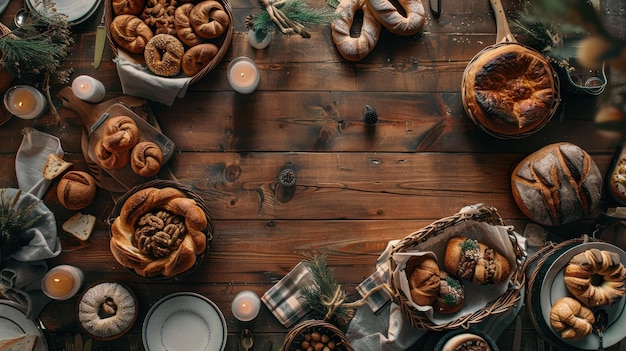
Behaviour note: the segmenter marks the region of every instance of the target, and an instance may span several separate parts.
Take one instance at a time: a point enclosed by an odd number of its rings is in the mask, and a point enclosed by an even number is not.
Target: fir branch
[[[246,27],[256,32],[256,39],[262,41],[273,26],[277,27],[286,35],[297,33],[304,37],[308,34],[303,27],[328,24],[335,17],[334,9],[328,8],[312,8],[308,6],[300,0],[282,0],[276,2],[268,1],[267,3],[275,9],[275,11],[280,12],[282,16],[281,18],[272,17],[267,10],[261,13],[255,15],[251,15],[246,18]],[[293,33],[284,30],[281,26],[280,20],[287,21],[287,24],[295,27]]]
[[[341,326],[347,325],[353,317],[355,312],[354,308],[342,305],[346,295],[334,278],[334,271],[326,265],[326,255],[322,255],[313,258],[305,263],[311,272],[313,277],[313,283],[309,286],[302,287],[299,292],[309,304],[314,312],[314,318],[331,322]]]

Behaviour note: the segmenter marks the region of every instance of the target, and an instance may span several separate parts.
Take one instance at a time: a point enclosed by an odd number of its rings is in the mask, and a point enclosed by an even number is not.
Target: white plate
[[[66,14],[68,23],[74,25],[79,24],[91,16],[96,11],[101,0],[55,0],[55,7],[58,13]],[[27,3],[30,9],[38,10],[41,5],[41,0],[27,0]]]
[[[185,350],[210,351],[224,350],[226,345],[227,329],[225,319],[218,307],[206,297],[195,293],[187,292],[171,294],[163,298],[151,307],[144,321],[142,331],[143,342],[147,351],[181,351]]]
[[[8,300],[0,300],[0,339],[14,338],[24,334],[32,334],[37,335],[37,340],[35,344],[34,351],[47,351],[47,344],[42,332],[37,326],[34,321],[30,320],[16,303]]]
[[[589,249],[595,248],[601,250],[606,250],[618,253],[622,264],[626,264],[626,253],[618,247],[609,243],[597,242],[591,242],[578,245],[566,251],[554,261],[548,270],[541,286],[541,310],[544,320],[556,337],[560,339],[559,334],[551,327],[550,318],[550,311],[554,303],[559,299],[566,296],[572,296],[569,292],[564,282],[564,269],[567,265],[573,256]],[[602,307],[609,313],[609,324],[603,334],[603,343],[604,347],[609,347],[621,341],[626,335],[626,330],[622,327],[626,322],[626,313],[624,313],[625,298],[623,296],[615,305]],[[564,342],[579,349],[590,350],[597,350],[599,345],[599,337],[595,334],[591,334],[580,341],[576,341],[561,339]]]

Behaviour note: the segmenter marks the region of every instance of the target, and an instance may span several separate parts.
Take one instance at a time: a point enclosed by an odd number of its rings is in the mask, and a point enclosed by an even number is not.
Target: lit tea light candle
[[[242,291],[235,296],[232,303],[232,312],[235,317],[239,320],[244,322],[253,320],[258,314],[260,309],[261,301],[257,294],[255,292],[246,290],[247,291]]]
[[[234,59],[228,66],[228,81],[234,90],[242,94],[248,94],[253,92],[258,86],[260,78],[260,74],[258,69],[253,60],[245,56],[241,56]]]
[[[58,300],[65,300],[70,298],[75,295],[82,286],[84,279],[84,273],[79,268],[68,265],[59,265],[48,271],[42,280],[42,291],[49,297]]]
[[[93,103],[101,102],[105,95],[106,91],[103,83],[96,79],[90,76],[85,75],[81,75],[76,77],[72,83],[72,91],[75,96],[82,100]]]
[[[48,106],[47,101],[42,93],[34,87],[25,85],[18,85],[10,88],[4,95],[4,102],[5,106],[10,113],[22,119],[33,119],[42,116],[47,110]]]

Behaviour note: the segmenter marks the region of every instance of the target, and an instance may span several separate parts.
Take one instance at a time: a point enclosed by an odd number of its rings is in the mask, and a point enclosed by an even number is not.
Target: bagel
[[[193,76],[202,70],[206,66],[214,59],[218,52],[218,48],[215,44],[208,43],[197,45],[189,49],[184,53],[181,64],[183,73],[189,77]]]
[[[170,77],[179,73],[181,69],[181,63],[184,52],[183,44],[175,36],[168,34],[156,34],[147,44],[144,52],[144,56],[147,67],[156,75],[166,77]]]
[[[190,10],[189,19],[193,29],[198,36],[208,39],[216,38],[225,32],[229,25],[230,19],[223,7],[218,1],[212,0],[207,0],[197,4]]]
[[[153,37],[153,33],[147,24],[136,16],[128,14],[124,15],[119,15],[114,18],[109,27],[111,36],[118,45],[124,49],[132,53],[142,53],[144,50],[149,40]]]
[[[612,304],[619,300],[625,293],[626,275],[626,269],[620,261],[619,255],[617,253],[605,250],[601,250],[593,248],[582,252],[572,257],[565,269],[564,274],[564,279],[567,289],[581,302],[588,306],[593,307]]]
[[[370,53],[376,45],[380,37],[381,25],[372,14],[364,0],[342,0],[335,10],[335,17],[331,23],[331,28],[332,38],[341,56],[345,59],[351,61],[360,61]],[[354,38],[351,34],[351,29],[356,15],[358,11],[362,11],[363,17],[363,22],[361,27],[359,36]]]
[[[405,36],[409,36],[417,34],[423,29],[425,22],[425,10],[421,0],[397,0],[398,4],[402,7],[402,11],[395,7],[391,0],[366,0],[369,9],[378,22],[379,22],[390,32],[397,35]]]
[[[574,298],[569,297],[565,297],[556,301],[550,311],[550,324],[560,335],[562,339],[581,340],[592,332],[592,325],[595,320],[593,313],[590,309],[584,306]]]
[[[181,42],[189,47],[192,47],[201,43],[202,43],[202,39],[195,33],[191,25],[189,17],[191,11],[194,5],[190,3],[186,3],[176,8],[174,15],[174,22],[176,33],[176,35]]]

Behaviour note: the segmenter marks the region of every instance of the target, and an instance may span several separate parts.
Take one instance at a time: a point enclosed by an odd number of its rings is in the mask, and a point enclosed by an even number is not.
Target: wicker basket
[[[184,272],[171,277],[160,276],[150,277],[141,277],[143,278],[153,280],[180,280],[193,271],[201,264],[204,257],[209,250],[214,231],[211,215],[203,199],[197,194],[180,183],[175,181],[167,180],[152,180],[134,187],[128,191],[118,199],[107,220],[107,222],[110,226],[119,215],[122,207],[128,198],[133,194],[141,190],[152,187],[162,189],[162,188],[171,187],[179,190],[195,201],[205,214],[207,219],[207,227],[204,232],[207,237],[206,244],[206,248],[202,253],[197,256],[195,263],[191,268]],[[138,276],[141,276],[130,268],[126,267],[129,271]]]
[[[234,31],[234,18],[231,5],[228,0],[218,0],[223,6],[230,19],[230,23],[225,33],[216,39],[204,40],[218,46],[218,52],[211,62],[191,78],[189,84],[192,85],[201,79],[218,65],[226,54],[231,44]],[[107,40],[111,46],[116,58],[119,54],[117,44],[112,37],[109,29],[115,15],[113,11],[111,0],[105,0],[105,17]]]
[[[413,328],[437,331],[442,331],[461,327],[467,329],[473,324],[480,323],[489,316],[505,312],[519,303],[521,299],[521,290],[525,284],[525,276],[522,267],[527,254],[519,244],[512,229],[507,228],[508,236],[513,248],[516,260],[516,266],[513,270],[506,292],[502,294],[495,300],[476,311],[462,316],[452,321],[441,324],[436,324],[423,312],[417,310],[412,304],[411,298],[406,296],[400,288],[399,282],[394,281],[393,274],[390,274],[389,283],[394,300],[411,322]],[[390,273],[395,271],[397,264],[393,258],[394,254],[410,251],[414,251],[420,249],[420,244],[440,234],[446,229],[467,221],[483,222],[495,226],[503,226],[504,222],[495,208],[479,205],[468,211],[462,211],[452,216],[441,219],[407,236],[392,247],[389,256]]]
[[[306,350],[306,348],[301,348],[301,344],[305,339],[305,335],[317,332],[330,338],[328,339],[332,341],[336,344],[334,350],[339,351],[355,351],[343,332],[333,324],[319,320],[309,320],[302,322],[291,329],[287,335],[279,351],[287,351]]]

